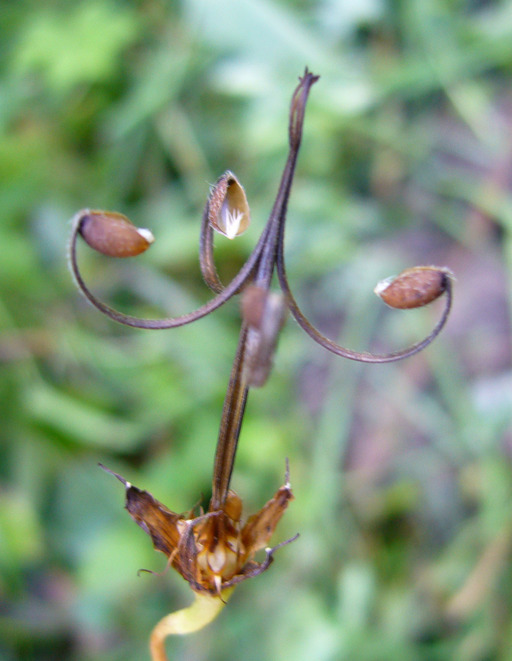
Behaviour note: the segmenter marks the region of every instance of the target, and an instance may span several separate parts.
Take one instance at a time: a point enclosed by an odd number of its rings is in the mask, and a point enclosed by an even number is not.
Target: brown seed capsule
[[[149,248],[154,239],[152,233],[147,229],[136,228],[127,217],[119,213],[85,209],[82,213],[79,221],[79,231],[86,243],[95,250],[107,256],[123,258],[137,256]]]
[[[228,238],[232,239],[241,234],[248,228],[250,221],[250,211],[244,189],[234,174],[228,170],[218,179],[210,194],[208,204],[208,219],[210,224],[214,229]]]
[[[374,291],[385,303],[391,307],[399,309],[410,309],[424,306],[441,296],[446,289],[448,280],[452,275],[450,269],[432,266],[420,266],[407,269],[397,276],[383,280],[377,284]]]

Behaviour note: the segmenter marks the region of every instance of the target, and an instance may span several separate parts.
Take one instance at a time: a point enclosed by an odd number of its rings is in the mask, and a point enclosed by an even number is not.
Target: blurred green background
[[[100,461],[179,512],[209,493],[218,423],[240,321],[236,302],[191,326],[159,333],[124,328],[101,316],[80,297],[65,266],[70,217],[82,207],[117,210],[155,233],[156,245],[136,260],[107,260],[81,247],[80,260],[88,283],[102,298],[131,314],[159,316],[186,312],[209,299],[198,269],[197,245],[200,217],[210,184],[229,167],[246,187],[254,224],[238,241],[217,240],[216,254],[225,280],[242,264],[264,225],[287,151],[287,114],[291,93],[306,65],[322,77],[312,90],[289,216],[286,250],[290,282],[304,310],[327,335],[355,349],[396,350],[430,332],[442,305],[411,312],[388,311],[371,292],[377,281],[411,265],[436,263],[456,272],[455,308],[446,330],[426,352],[396,365],[353,365],[324,352],[290,320],[283,332],[272,377],[264,389],[251,393],[233,480],[249,514],[259,508],[281,484],[287,456],[296,497],[276,533],[276,543],[300,531],[299,541],[280,550],[269,572],[240,586],[219,619],[200,634],[168,641],[169,657],[176,661],[502,660],[512,658],[512,383],[510,329],[510,283],[512,268],[512,4],[502,0],[230,0],[43,2],[23,0],[0,3],[0,246],[0,659],[13,660],[139,661],[146,658],[148,633],[161,616],[192,601],[188,585],[176,574],[136,576],[139,567],[162,571],[166,562],[124,510],[122,485],[96,467]]]

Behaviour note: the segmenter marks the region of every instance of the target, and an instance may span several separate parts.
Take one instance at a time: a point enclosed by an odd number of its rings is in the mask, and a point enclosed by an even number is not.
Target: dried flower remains
[[[266,570],[272,561],[274,551],[288,541],[269,549],[266,547],[292,497],[287,468],[285,483],[259,512],[242,521],[242,500],[229,488],[249,390],[263,385],[269,377],[279,336],[288,311],[312,339],[332,353],[353,360],[372,363],[392,362],[420,352],[439,334],[449,315],[452,298],[451,276],[447,269],[436,267],[415,267],[404,272],[392,282],[378,285],[378,292],[388,305],[400,308],[419,307],[444,294],[445,302],[440,319],[428,336],[406,349],[383,354],[352,351],[325,337],[305,316],[292,294],[286,273],[284,253],[284,237],[288,203],[301,141],[306,106],[310,91],[319,78],[306,69],[291,98],[288,133],[289,149],[273,208],[257,243],[241,269],[226,286],[221,282],[215,264],[213,246],[214,230],[231,239],[247,230],[250,220],[249,207],[244,189],[232,171],[225,171],[210,191],[202,217],[199,247],[200,266],[205,283],[216,294],[211,300],[196,310],[180,316],[163,319],[141,319],[114,309],[97,298],[84,282],[78,264],[76,244],[79,235],[92,247],[107,255],[123,257],[138,254],[149,246],[153,236],[146,230],[137,230],[124,215],[109,212],[84,210],[75,214],[69,250],[70,267],[80,290],[95,307],[115,321],[138,328],[163,329],[188,324],[214,311],[238,293],[242,293],[240,333],[223,407],[214,460],[211,500],[207,511],[178,514],[165,507],[150,494],[135,487],[118,474],[108,469],[126,488],[126,510],[151,538],[155,548],[167,556],[168,562],[190,585],[196,596],[193,606],[165,616],[152,632],[150,646],[153,661],[165,661],[164,638],[170,634],[192,632],[205,625],[218,613],[237,584]],[[275,273],[282,292],[270,291]],[[264,548],[266,556],[258,562],[254,556]]]
[[[266,570],[271,563],[274,549],[268,548],[264,562],[255,562],[254,557],[258,551],[265,549],[289,503],[293,498],[287,470],[285,483],[265,505],[260,511],[252,515],[242,525],[242,501],[234,491],[229,490],[225,500],[219,508],[205,513],[201,510],[195,517],[193,510],[186,514],[178,514],[170,510],[148,493],[135,487],[121,476],[100,464],[102,468],[113,475],[126,487],[126,508],[136,523],[151,537],[155,549],[165,554],[171,566],[178,571],[196,592],[204,592],[221,597],[224,590]]]

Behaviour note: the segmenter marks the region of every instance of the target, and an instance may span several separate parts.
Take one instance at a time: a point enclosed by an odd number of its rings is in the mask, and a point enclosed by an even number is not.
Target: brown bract
[[[271,564],[276,547],[270,550],[266,547],[277,525],[293,496],[288,480],[263,507],[260,511],[248,518],[244,525],[241,521],[242,501],[235,492],[229,491],[224,504],[220,509],[193,516],[193,512],[178,514],[171,511],[147,492],[133,486],[121,476],[99,464],[102,468],[116,477],[126,488],[126,508],[138,525],[151,537],[155,549],[162,552],[168,557],[170,565],[176,569],[195,591],[220,596],[222,591],[266,570]],[[266,548],[266,558],[261,562],[254,561],[255,553]]]

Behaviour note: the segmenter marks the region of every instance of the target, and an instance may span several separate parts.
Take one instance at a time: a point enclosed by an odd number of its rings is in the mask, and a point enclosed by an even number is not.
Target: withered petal
[[[126,503],[125,507],[137,524],[147,533],[151,536],[155,549],[161,551],[169,557],[179,543],[179,534],[177,528],[177,522],[182,519],[182,516],[172,512],[166,508],[163,504],[156,500],[149,492],[140,490],[134,486],[130,486],[126,492]]]
[[[263,562],[250,561],[245,564],[238,574],[228,581],[223,582],[223,589],[229,588],[249,578],[257,576],[267,570],[274,560],[273,555],[275,551],[288,544],[296,540],[299,536],[298,532],[295,536],[271,548],[266,548],[266,556]]]
[[[242,530],[242,542],[250,554],[252,554],[263,548],[265,548],[290,501],[293,500],[293,494],[289,484],[285,484],[276,493],[273,498],[266,503],[260,511],[249,517]]]
[[[152,496],[149,492],[138,489],[120,475],[100,464],[105,471],[115,476],[126,487],[126,502],[125,507],[134,520],[152,539],[154,547],[169,557],[179,545],[180,535],[178,528],[178,522],[183,520],[183,516],[172,512]]]
[[[179,525],[179,529],[180,539],[177,548],[177,552],[173,561],[173,566],[190,585],[195,591],[205,591],[202,581],[201,572],[197,562],[197,557],[198,553],[196,543],[196,536],[195,527],[218,515],[218,512],[211,512],[189,520],[182,520]]]

